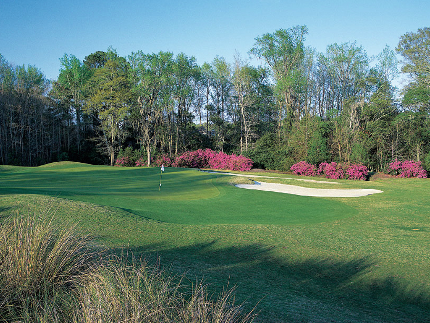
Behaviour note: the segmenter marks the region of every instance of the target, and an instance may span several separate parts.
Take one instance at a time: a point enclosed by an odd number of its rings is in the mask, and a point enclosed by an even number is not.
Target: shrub
[[[427,171],[423,168],[421,162],[419,161],[415,162],[417,161],[408,160],[401,162],[397,160],[396,160],[388,164],[388,172],[393,175],[395,175],[399,177],[410,178],[414,177],[421,178],[427,178]]]
[[[368,174],[368,170],[366,166],[359,164],[353,164],[349,166],[346,172],[348,180],[366,180]]]
[[[134,166],[141,157],[142,154],[140,150],[135,150],[134,151],[132,147],[128,147],[124,149],[120,149],[115,164],[115,166],[128,167]]]
[[[240,155],[238,156],[234,154],[228,155],[222,152],[215,152],[210,149],[200,150],[194,151],[190,151],[186,152],[179,156],[175,158],[175,161],[171,165],[175,167],[201,168],[222,169],[226,170],[247,171],[252,168],[252,160],[246,157]]]
[[[143,167],[147,166],[147,159],[146,159],[142,157],[140,158],[135,162],[135,166],[138,167]]]
[[[175,160],[172,164],[172,166],[176,167],[199,168],[205,168],[209,167],[209,160],[213,158],[217,154],[210,149],[201,150],[200,149],[195,151],[188,151],[175,158]]]
[[[294,174],[301,176],[315,176],[316,174],[316,168],[314,165],[310,164],[305,161],[301,161],[291,166],[291,172],[292,170]]]
[[[325,162],[319,165],[318,170],[318,174],[324,176],[329,179],[343,179],[345,178],[351,180],[365,180],[368,174],[368,170],[366,166],[359,164],[344,164],[333,162],[329,163]]]
[[[165,167],[169,167],[172,166],[173,160],[169,157],[166,155],[162,155],[155,159],[153,165],[157,167],[161,167],[163,164]],[[138,166],[137,163],[136,166]]]
[[[121,157],[117,158],[115,162],[115,166],[120,167],[127,167],[134,166],[132,161],[131,161],[130,157],[126,156]]]
[[[249,171],[252,167],[252,160],[246,157],[240,155],[238,156],[234,154],[228,155],[222,152],[217,152],[219,153],[214,153],[210,156],[208,166],[213,169],[218,169],[240,171]]]
[[[236,156],[234,154],[230,156],[229,167],[228,169],[236,171],[249,171],[252,167],[252,163],[251,159],[248,158],[240,155]]]
[[[246,171],[251,170],[253,163],[251,159],[244,156],[232,154],[233,155],[228,155],[222,152],[216,152],[210,149],[206,149],[204,150],[200,149],[195,151],[187,151],[173,159],[166,155],[162,155],[156,158],[155,161],[151,161],[155,167],[159,167],[163,165],[167,167],[204,168],[221,169],[225,170]],[[124,155],[127,149],[116,159],[115,165],[120,167],[135,166],[141,167],[147,165],[147,160],[143,157],[141,157],[136,160],[128,155]]]
[[[326,178],[331,179],[343,179],[345,176],[345,172],[342,166],[342,164],[338,164],[335,162],[328,163],[324,162],[319,165],[318,172],[319,175],[324,175]]]

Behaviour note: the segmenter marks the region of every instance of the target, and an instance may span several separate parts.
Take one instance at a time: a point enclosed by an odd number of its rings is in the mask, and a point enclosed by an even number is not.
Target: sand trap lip
[[[308,188],[299,186],[283,184],[273,183],[259,182],[255,182],[255,184],[238,184],[234,186],[241,188],[257,190],[276,192],[297,195],[303,196],[322,197],[358,197],[365,196],[378,193],[382,193],[383,191],[372,189],[326,189]]]
[[[330,181],[332,182],[319,180],[306,179],[302,179],[285,177],[277,177],[260,175],[242,174],[238,174],[234,173],[224,172],[209,171],[199,170],[202,172],[206,172],[212,174],[224,175],[233,176],[243,177],[252,178],[259,178],[278,179],[295,180],[299,181],[308,182],[318,183],[331,184],[339,184],[338,182]]]

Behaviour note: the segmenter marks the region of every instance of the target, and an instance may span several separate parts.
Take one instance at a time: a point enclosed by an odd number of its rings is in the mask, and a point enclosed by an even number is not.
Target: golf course
[[[188,282],[204,281],[212,295],[234,287],[236,302],[243,305],[245,310],[257,313],[256,322],[425,322],[430,320],[430,290],[429,273],[430,263],[429,180],[374,176],[368,181],[349,181],[345,180],[303,181],[303,177],[278,173],[265,173],[267,182],[323,189],[376,189],[383,193],[359,197],[313,197],[237,188],[234,184],[249,184],[261,173],[239,172],[242,176],[226,175],[192,169],[167,167],[162,174],[159,168],[98,166],[72,162],[59,162],[36,167],[0,166],[0,219],[30,214],[48,218],[60,225],[75,224],[81,232],[95,237],[98,246],[112,254],[133,256],[161,266],[172,275],[183,275]]]

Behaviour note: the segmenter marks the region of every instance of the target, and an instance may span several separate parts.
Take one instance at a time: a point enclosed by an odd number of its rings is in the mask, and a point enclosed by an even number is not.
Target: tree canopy
[[[170,52],[148,53],[137,51],[126,57],[120,57],[114,49],[90,53],[82,60],[69,53],[60,58],[61,67],[58,79],[50,83],[39,69],[33,66],[13,66],[0,54],[0,160],[1,164],[35,165],[63,159],[114,165],[117,157],[126,154],[149,165],[162,154],[171,157],[192,149],[209,148],[230,153],[239,153],[252,157],[258,167],[288,170],[293,163],[302,160],[318,164],[324,162],[361,163],[373,170],[381,170],[388,161],[411,159],[422,161],[430,170],[430,27],[401,35],[396,51],[404,57],[400,68],[394,51],[387,46],[374,59],[368,56],[365,49],[354,42],[330,44],[321,54],[305,44],[308,27],[294,26],[258,36],[249,53],[260,60],[261,66],[252,66],[238,55],[233,63],[215,55],[213,61],[198,65],[195,58],[184,53],[175,54]],[[408,75],[409,81],[399,98],[392,83],[400,71]]]

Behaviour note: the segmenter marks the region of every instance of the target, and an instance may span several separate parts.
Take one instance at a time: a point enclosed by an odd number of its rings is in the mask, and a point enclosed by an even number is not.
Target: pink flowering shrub
[[[166,155],[162,155],[156,158],[154,162],[151,158],[152,164],[157,167],[163,166],[168,167],[204,168],[220,169],[242,171],[247,171],[251,169],[253,165],[252,160],[244,156],[232,154],[233,155],[228,155],[222,152],[216,152],[210,149],[206,149],[204,150],[200,149],[195,151],[188,151],[180,155],[175,158],[171,158]],[[129,156],[123,156],[125,157],[118,158],[116,162],[116,166],[135,166],[142,167],[147,165],[147,161],[144,157],[138,158],[134,164]]]
[[[323,175],[327,178],[332,179],[343,179],[345,178],[351,180],[366,180],[366,176],[368,175],[368,170],[366,166],[359,164],[343,164],[334,162],[328,163],[324,162],[319,165],[318,172],[319,175]]]
[[[238,155],[232,154],[230,157],[230,161],[229,168],[227,168],[231,170],[242,171],[247,171],[251,169],[253,165],[253,163],[251,159],[243,156],[242,155]]]
[[[366,178],[368,174],[368,170],[366,166],[359,164],[351,164],[346,171],[347,177],[350,180],[366,180]]]
[[[147,163],[146,159],[145,159],[141,157],[142,158],[140,158],[135,162],[135,166],[138,167],[143,167],[147,165]]]
[[[415,162],[417,161],[408,160],[401,162],[396,160],[396,161],[391,162],[388,166],[388,170],[390,174],[396,175],[399,177],[410,178],[414,177],[421,178],[427,178],[427,174],[426,170],[424,170],[420,161]]]
[[[252,160],[243,156],[232,155],[228,155],[222,152],[215,152],[210,149],[200,150],[186,152],[179,156],[175,158],[171,165],[174,167],[203,168],[219,169],[243,171],[249,171],[252,167]]]
[[[173,160],[169,157],[166,155],[162,155],[155,159],[155,160],[153,164],[157,167],[161,167],[163,164],[165,167],[169,167],[172,166]]]
[[[177,167],[198,168],[204,168],[208,167],[209,159],[213,156],[214,152],[209,149],[204,150],[200,149],[195,151],[188,151],[179,156],[175,158],[174,162],[172,164],[173,167]]]
[[[147,165],[147,158],[144,157],[140,157],[140,158],[136,160],[135,165],[137,167],[146,167]],[[153,158],[151,158],[151,163],[153,162]]]
[[[315,176],[316,174],[316,168],[314,165],[310,164],[305,161],[301,161],[297,163],[293,165],[292,165],[290,169],[292,170],[294,174],[301,176]]]
[[[328,163],[324,162],[319,165],[318,171],[318,175],[323,175],[327,178],[332,179],[341,179],[345,178],[345,174],[344,165],[334,162]]]
[[[298,175],[309,176],[322,175],[330,179],[342,179],[346,178],[352,180],[366,180],[366,176],[368,175],[368,170],[366,166],[358,164],[351,164],[351,165],[332,162],[330,163],[324,162],[319,165],[318,170],[315,166],[304,161],[294,164],[291,168],[294,174]]]
[[[115,166],[120,167],[124,167],[133,166],[133,164],[129,157],[127,156],[122,156],[124,157],[117,158],[115,162]]]

